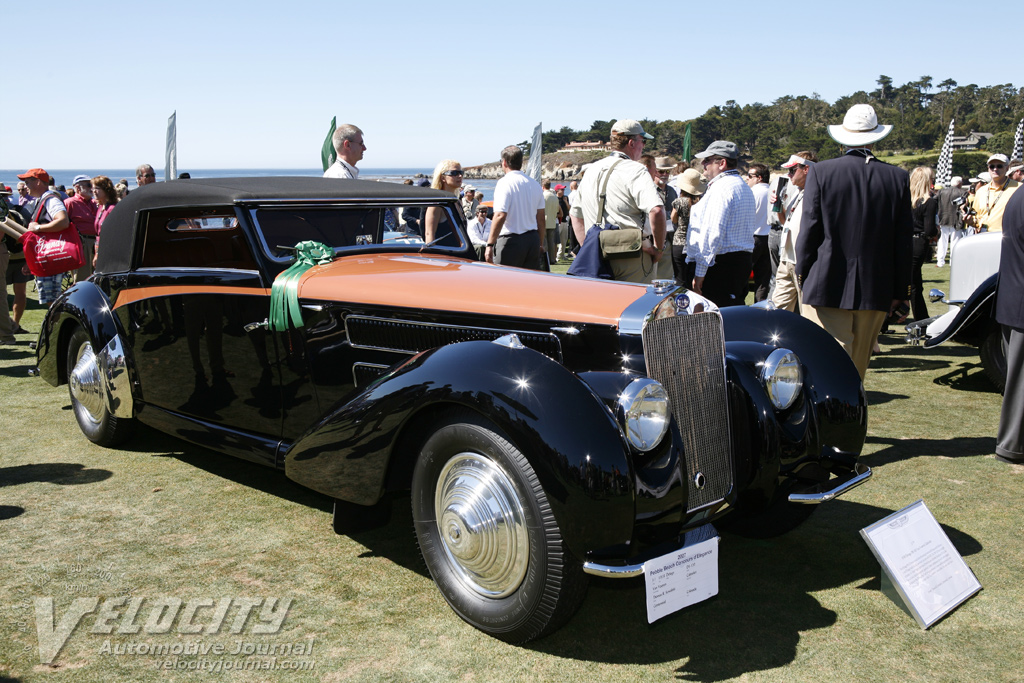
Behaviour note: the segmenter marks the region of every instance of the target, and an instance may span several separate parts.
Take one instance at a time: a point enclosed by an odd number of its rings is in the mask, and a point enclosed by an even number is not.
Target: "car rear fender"
[[[41,377],[54,387],[68,382],[67,354],[69,342],[76,328],[81,327],[89,333],[100,366],[106,389],[105,396],[108,409],[115,417],[134,418],[134,389],[138,384],[133,359],[124,341],[125,335],[118,319],[112,313],[110,301],[101,289],[91,281],[83,281],[66,290],[50,307],[44,320],[37,345],[37,363]]]
[[[543,486],[562,531],[572,550],[582,556],[586,549],[629,543],[635,509],[633,476],[628,449],[613,414],[587,384],[553,360],[529,348],[512,348],[497,341],[460,342],[416,355],[342,403],[297,440],[285,455],[285,473],[294,481],[332,497],[367,507],[377,503],[388,488],[406,487],[421,446],[432,432],[435,424],[459,410],[472,410],[492,422],[528,459]]]

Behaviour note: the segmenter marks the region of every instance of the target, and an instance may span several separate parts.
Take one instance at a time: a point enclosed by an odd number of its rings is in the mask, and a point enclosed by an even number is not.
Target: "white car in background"
[[[976,234],[959,241],[952,252],[949,296],[937,289],[931,289],[929,299],[934,302],[941,301],[949,305],[948,311],[942,315],[906,325],[908,343],[917,344],[923,343],[925,348],[933,348],[949,340],[978,347],[983,370],[1000,391],[1004,390],[1006,378],[1006,358],[1002,343],[1000,326],[994,319],[995,290],[999,267],[1002,232]]]

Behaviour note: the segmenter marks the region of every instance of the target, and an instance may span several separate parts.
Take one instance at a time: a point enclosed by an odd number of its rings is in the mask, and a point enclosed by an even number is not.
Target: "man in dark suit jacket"
[[[1024,465],[1024,366],[1024,299],[1019,295],[1024,289],[1024,194],[1016,191],[1008,201],[1002,217],[1003,234],[995,308],[995,318],[1003,327],[1004,348],[1006,349],[1007,375],[996,447],[996,457],[1006,462]]]
[[[863,380],[874,343],[887,314],[910,297],[913,223],[908,172],[878,161],[871,153],[871,146],[891,132],[892,126],[879,125],[873,107],[859,103],[848,111],[842,125],[828,126],[830,136],[847,149],[843,156],[816,164],[810,169],[805,184],[801,230],[796,246],[797,278],[802,290],[802,314],[831,333],[850,355]]]

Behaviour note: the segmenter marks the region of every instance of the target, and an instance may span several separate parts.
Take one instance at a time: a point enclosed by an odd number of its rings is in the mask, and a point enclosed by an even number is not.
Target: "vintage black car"
[[[118,445],[138,422],[197,444],[284,471],[288,477],[335,500],[335,528],[342,532],[383,519],[394,492],[409,491],[415,530],[426,565],[448,603],[466,622],[496,637],[518,643],[550,633],[571,617],[583,598],[588,576],[641,576],[646,561],[682,547],[685,534],[724,517],[779,533],[819,504],[868,479],[871,470],[857,462],[866,434],[866,399],[855,367],[840,347],[820,328],[789,312],[752,307],[722,309],[666,280],[648,286],[568,277],[476,262],[453,195],[395,184],[311,178],[177,180],[139,188],[118,205],[103,226],[96,275],[70,289],[50,309],[38,342],[38,370],[51,385],[69,384],[73,411],[85,436],[102,446]],[[393,239],[394,218],[411,233],[428,211],[440,212],[439,240]]]

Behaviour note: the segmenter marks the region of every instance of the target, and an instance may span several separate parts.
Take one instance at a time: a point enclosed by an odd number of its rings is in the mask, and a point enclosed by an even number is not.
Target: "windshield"
[[[390,206],[276,206],[253,209],[251,213],[267,254],[275,260],[286,261],[293,257],[292,247],[303,241],[316,241],[333,248],[335,252],[356,248],[363,249],[370,245],[407,250],[412,246],[423,245],[423,218],[431,204]],[[464,248],[462,224],[448,207],[436,207],[442,214],[436,230],[434,248],[460,250]]]

